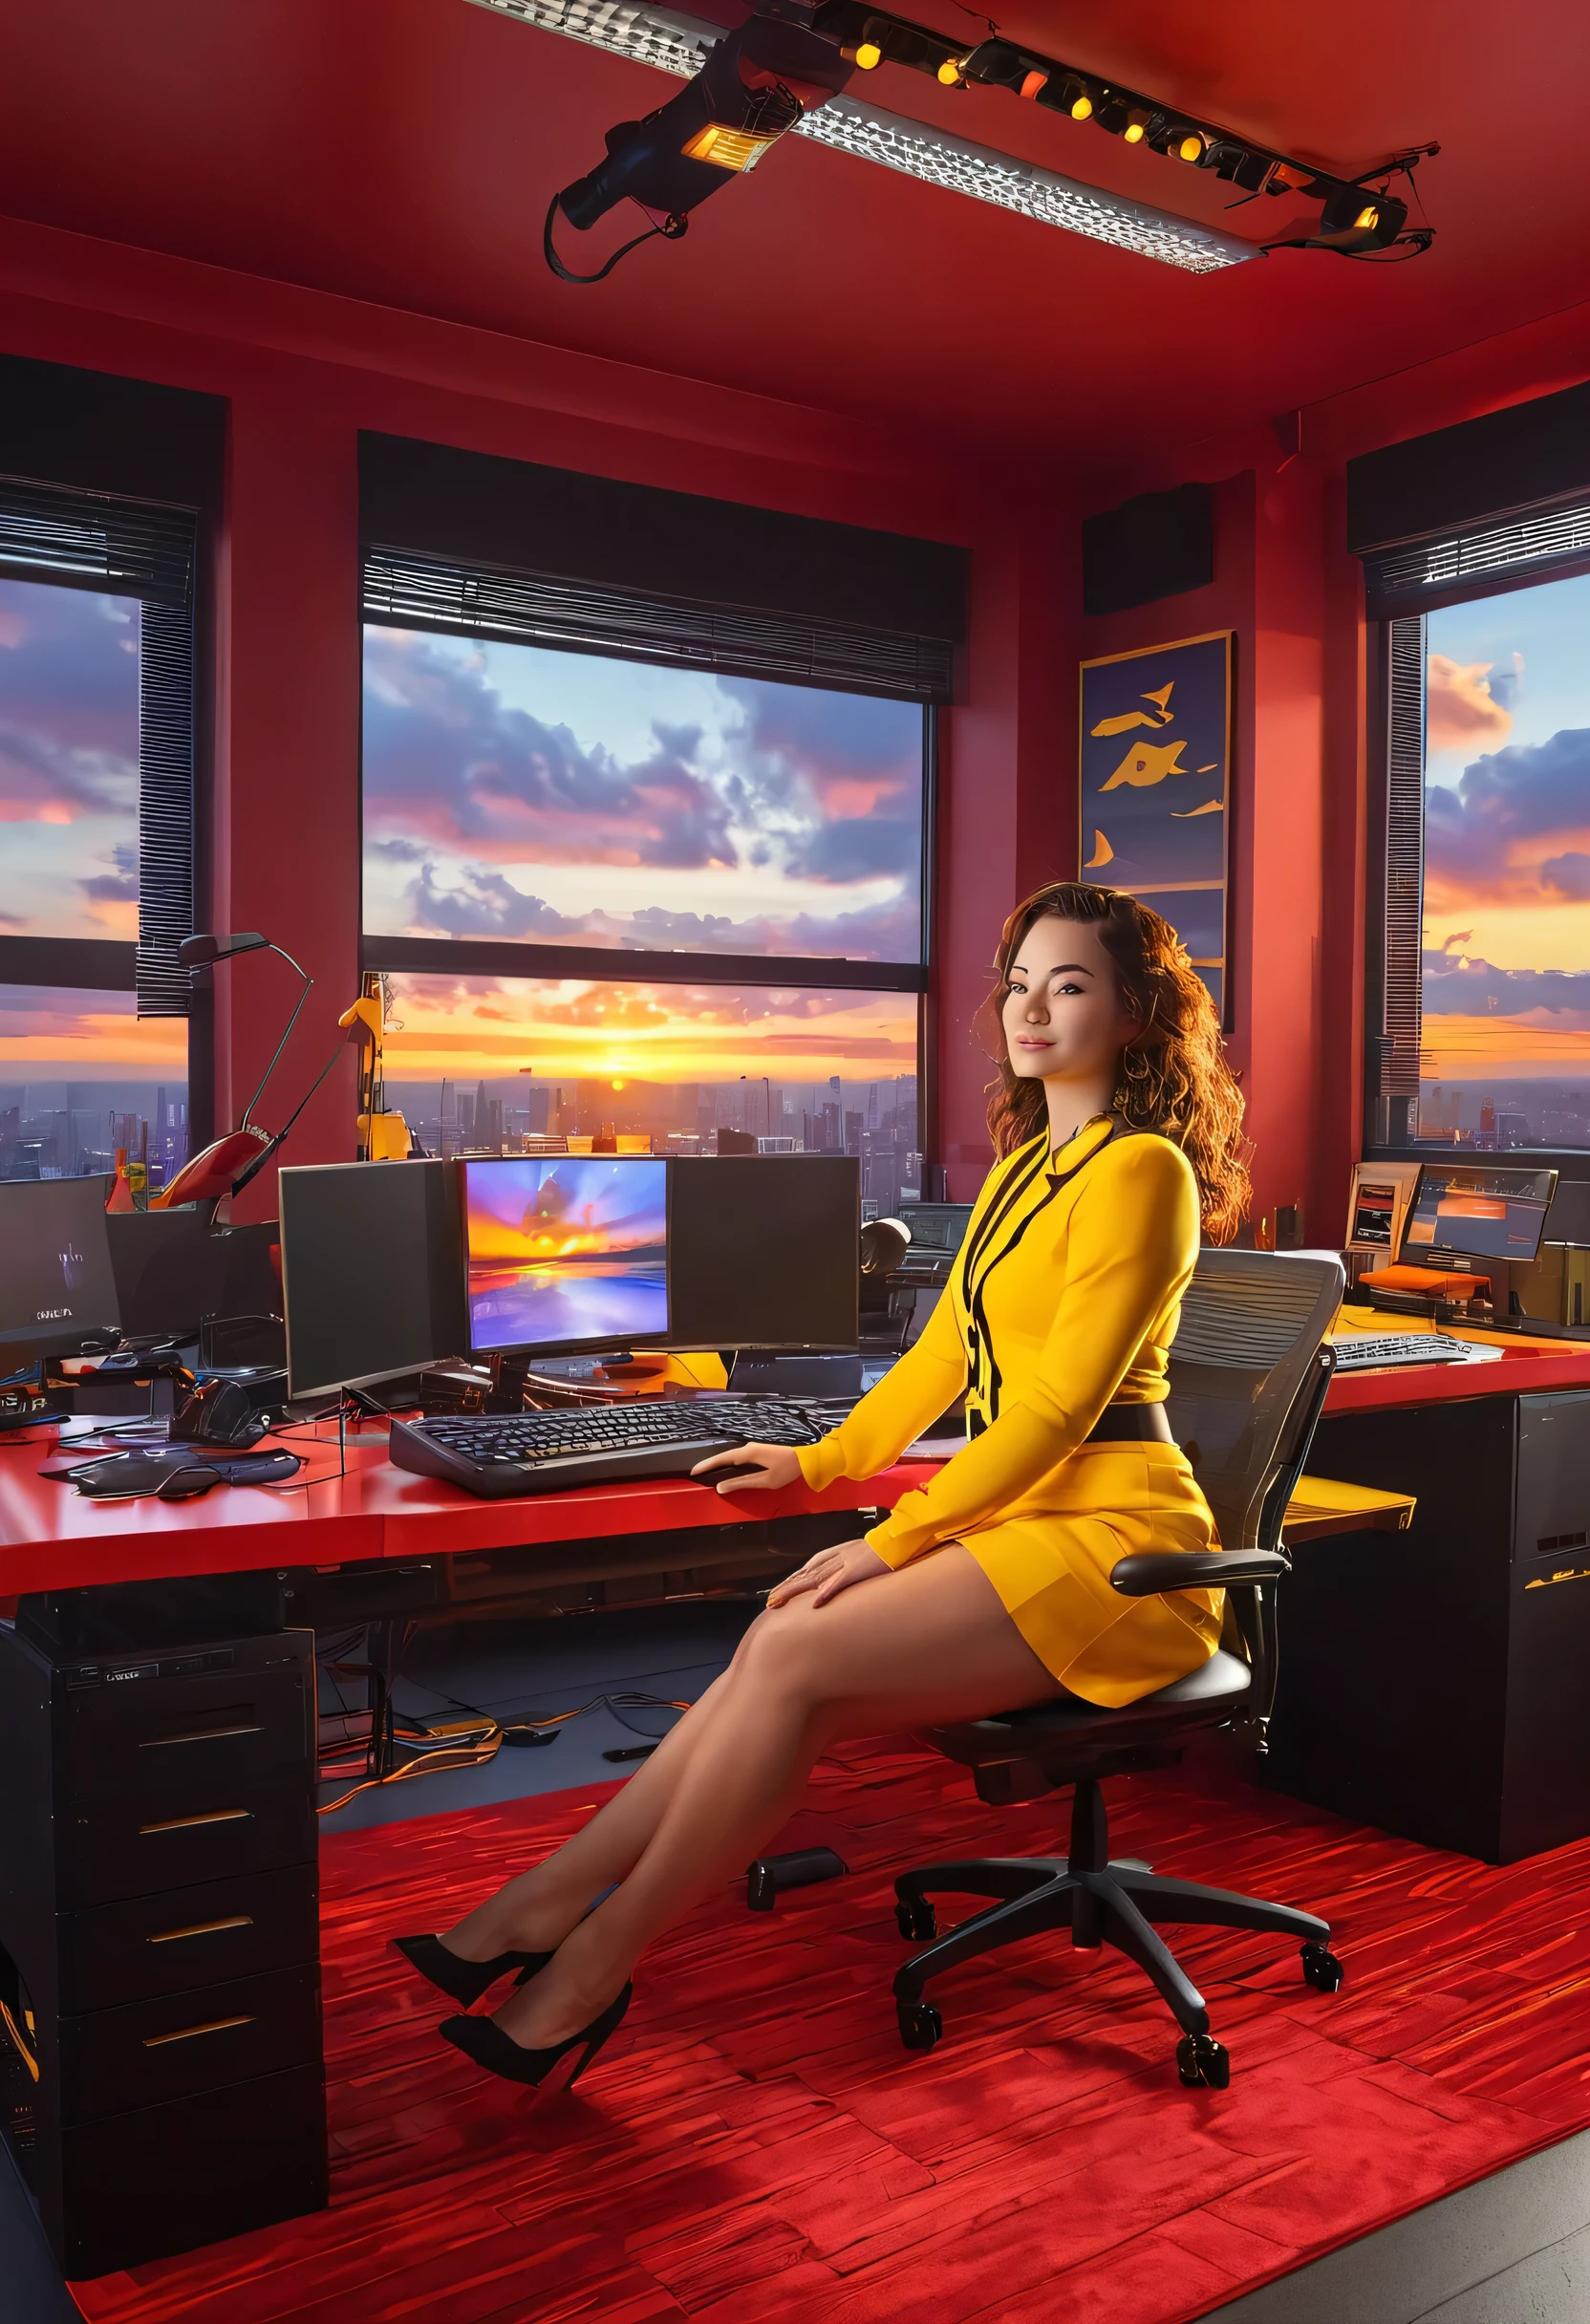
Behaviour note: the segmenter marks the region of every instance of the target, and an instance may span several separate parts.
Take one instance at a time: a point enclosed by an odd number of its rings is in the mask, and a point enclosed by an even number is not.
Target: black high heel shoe
[[[623,2019],[632,1996],[633,1987],[628,1981],[615,2000],[590,2025],[554,2046],[531,2050],[517,2043],[489,2017],[459,2016],[442,2021],[439,2034],[483,2069],[499,2077],[540,2087],[560,2060],[584,2045],[584,2053],[561,2087],[570,2089]]]
[[[428,1981],[467,2009],[510,1969],[517,1969],[516,1987],[526,1983],[553,1957],[550,1952],[506,1951],[485,1962],[469,1962],[449,1951],[433,1933],[395,1938],[392,1943]]]

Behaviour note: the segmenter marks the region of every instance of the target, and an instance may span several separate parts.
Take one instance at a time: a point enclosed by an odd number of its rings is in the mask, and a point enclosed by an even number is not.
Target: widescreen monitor
[[[8,1180],[0,1183],[0,1371],[12,1371],[41,1357],[75,1354],[85,1340],[116,1339],[119,1331],[119,1310],[104,1211],[113,1181],[103,1174],[75,1178]]]
[[[278,1178],[283,1296],[290,1394],[296,1397],[373,1385],[463,1352],[466,1336],[457,1164],[419,1159],[284,1168]]]
[[[670,1214],[671,1343],[680,1348],[729,1350],[753,1349],[851,1352],[858,1345],[860,1202],[860,1163],[855,1157],[811,1153],[674,1159]]]
[[[472,1351],[523,1351],[554,1354],[662,1345],[670,1337],[668,1245],[669,1163],[664,1157],[576,1155],[464,1162],[467,1293]]]
[[[1531,1264],[1537,1256],[1558,1176],[1556,1170],[1425,1163],[1407,1219],[1403,1251],[1411,1258],[1437,1258],[1449,1254]]]

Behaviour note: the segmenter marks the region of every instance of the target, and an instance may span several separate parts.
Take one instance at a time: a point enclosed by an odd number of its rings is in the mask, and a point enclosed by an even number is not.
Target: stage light
[[[721,123],[711,122],[679,149],[685,158],[708,162],[727,170],[742,173],[749,170],[783,132],[779,131],[761,136],[730,128]]]
[[[632,198],[653,221],[639,240],[656,232],[677,240],[686,229],[689,212],[732,176],[751,168],[767,146],[798,123],[805,109],[847,83],[851,72],[836,46],[801,26],[755,15],[718,40],[686,87],[643,120],[621,123],[608,133],[608,155],[602,164],[555,195],[543,233],[548,264],[567,281],[587,282],[603,278],[572,275],[557,256],[552,227],[559,209],[576,230],[587,231],[621,199]],[[608,262],[606,273],[624,253],[622,249]]]
[[[827,70],[795,69],[753,70],[722,103],[672,106],[609,132],[609,160],[558,199],[572,224],[588,225],[626,195],[648,212],[652,231],[677,237],[686,228],[686,212],[787,130],[916,179],[1194,272],[1214,271],[1273,247],[1332,247],[1351,256],[1428,247],[1429,230],[1403,231],[1407,207],[1383,193],[1262,148],[1162,104],[993,34],[963,53],[953,49],[943,33],[859,0],[751,0],[752,15],[736,32],[652,0],[472,0],[496,13],[653,66],[715,97],[713,64],[732,42],[758,44],[777,32],[827,54]],[[885,63],[936,77],[944,87],[999,87],[1162,154],[1214,172],[1243,189],[1352,205],[1297,242],[1260,245],[1077,182],[838,93],[850,74]],[[745,100],[781,80],[793,118],[765,119]],[[1399,156],[1369,176],[1405,173],[1437,147],[1428,145]],[[569,280],[594,281],[602,276],[570,276],[550,248],[548,261]]]

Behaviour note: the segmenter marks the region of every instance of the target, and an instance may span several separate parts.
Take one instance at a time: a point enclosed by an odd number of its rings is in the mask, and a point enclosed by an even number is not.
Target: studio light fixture
[[[1414,256],[1434,239],[1429,227],[1407,228],[1407,204],[1387,192],[1388,181],[1438,148],[1428,145],[1347,181],[1005,39],[997,32],[968,49],[928,27],[853,0],[753,0],[755,11],[736,32],[644,0],[472,0],[501,15],[632,58],[691,84],[647,118],[609,131],[607,161],[554,199],[544,232],[548,262],[566,281],[599,282],[638,241],[684,234],[690,210],[789,132],[994,205],[1198,274],[1218,271],[1274,248],[1319,248],[1350,257]],[[886,63],[930,75],[948,91],[996,88],[1234,184],[1241,200],[1290,194],[1321,202],[1319,229],[1265,245],[1105,190],[877,106],[847,84]],[[558,214],[583,230],[628,194],[651,222],[593,275],[570,273],[553,247]]]

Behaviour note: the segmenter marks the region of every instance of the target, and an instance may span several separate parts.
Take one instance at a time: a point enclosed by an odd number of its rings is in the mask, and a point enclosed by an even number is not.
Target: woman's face
[[[1120,1051],[1136,1028],[1134,1021],[1122,1005],[1113,966],[1093,924],[1047,916],[1036,920],[1021,942],[1008,970],[1002,1023],[1012,1071],[1020,1077],[1113,1080]]]

